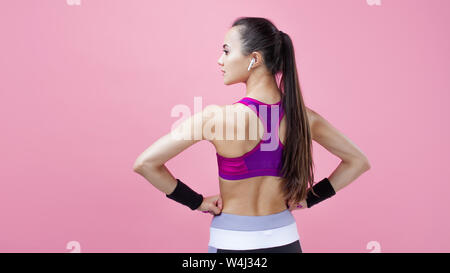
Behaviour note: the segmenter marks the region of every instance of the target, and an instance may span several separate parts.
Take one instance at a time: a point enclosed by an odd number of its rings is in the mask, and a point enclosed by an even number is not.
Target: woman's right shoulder
[[[205,107],[203,111],[203,118],[204,124],[207,123],[223,126],[227,128],[230,126],[236,126],[236,123],[234,121],[235,117],[242,117],[242,115],[236,115],[240,113],[245,113],[251,110],[244,105],[239,103],[224,105],[212,104]],[[248,120],[248,115],[244,115],[246,123]],[[227,122],[232,121],[234,122]]]
[[[208,105],[203,109],[203,113],[205,117],[209,116],[211,117],[218,114],[222,114],[223,116],[228,115],[233,115],[234,113],[233,114],[234,111],[238,112],[247,110],[246,106],[240,103],[233,103],[235,104],[220,105],[216,104],[212,104]]]

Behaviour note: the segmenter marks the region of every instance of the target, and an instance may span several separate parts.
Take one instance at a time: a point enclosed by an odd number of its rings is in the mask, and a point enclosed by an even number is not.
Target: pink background
[[[263,1],[206,1],[82,0],[81,5],[68,5],[65,0],[27,1],[0,1],[1,65],[0,115],[1,129],[0,252],[207,252],[211,215],[193,211],[168,199],[132,168],[136,157],[161,136],[167,133],[178,118],[170,116],[174,105],[184,104],[194,111],[194,97],[202,97],[202,108],[209,104],[230,104],[245,95],[245,84],[225,86],[217,63],[225,33],[237,16],[259,16],[269,18],[293,39],[301,84],[306,105],[320,113],[364,151],[371,163],[372,168],[324,203],[309,209],[294,211],[303,252],[371,252],[373,243],[379,252],[450,252],[449,195],[450,191],[449,166],[449,79],[450,57],[449,30],[450,0],[382,0],[380,6],[370,5],[365,0]],[[180,178],[195,190],[207,196],[219,193],[215,149],[208,141],[201,141],[165,164],[173,175]],[[317,180],[329,175],[341,161],[315,142],[314,153]],[[77,248],[68,247],[74,241]]]

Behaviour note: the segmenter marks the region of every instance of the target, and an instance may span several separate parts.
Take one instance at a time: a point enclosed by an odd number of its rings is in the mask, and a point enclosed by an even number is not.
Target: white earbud
[[[248,72],[250,70],[255,61],[255,60],[256,59],[252,58],[251,62],[248,68]]]

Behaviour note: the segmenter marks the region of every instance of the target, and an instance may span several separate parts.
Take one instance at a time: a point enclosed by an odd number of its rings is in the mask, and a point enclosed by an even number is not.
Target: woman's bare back
[[[281,188],[281,178],[274,176],[259,176],[237,180],[228,180],[218,177],[219,181],[220,192],[223,202],[223,208],[221,212],[242,215],[265,215],[277,213],[287,209]],[[228,107],[227,110],[234,110],[232,111],[225,111],[225,106],[222,107],[224,116],[223,125],[224,139],[226,130],[230,130],[234,131],[234,138],[231,140],[219,140],[216,139],[211,141],[216,148],[217,154],[227,157],[238,157],[252,150],[259,142],[264,130],[262,121],[258,119],[258,127],[259,133],[256,138],[250,139],[249,125],[250,115],[257,118],[256,113],[246,106],[238,103]],[[245,111],[245,123],[239,122],[227,122],[227,120],[233,120],[235,112]],[[281,120],[279,132],[280,140],[284,145],[285,133],[285,117]],[[237,140],[237,129],[245,130],[245,140]]]

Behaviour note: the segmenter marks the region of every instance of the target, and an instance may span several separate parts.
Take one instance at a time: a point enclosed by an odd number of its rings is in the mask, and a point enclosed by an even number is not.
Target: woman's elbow
[[[365,156],[356,156],[358,157],[353,157],[345,161],[354,166],[362,169],[365,171],[369,170],[371,167],[370,163],[367,157]]]
[[[363,158],[359,160],[360,164],[362,165],[365,170],[366,171],[370,169],[371,167],[370,163],[367,157],[363,157]]]
[[[138,172],[142,170],[142,169],[152,165],[148,161],[136,160],[133,166],[133,170],[136,172]]]
[[[139,163],[135,163],[133,166],[133,171],[136,172],[141,168],[141,164]]]
[[[155,161],[146,160],[144,161],[140,160],[136,160],[136,161],[133,166],[133,170],[136,172],[139,172],[143,170],[154,169],[156,168],[157,169],[162,166],[164,166],[160,163]]]
[[[133,171],[136,172],[137,172],[142,168],[143,164],[141,161],[136,160],[133,166]]]

